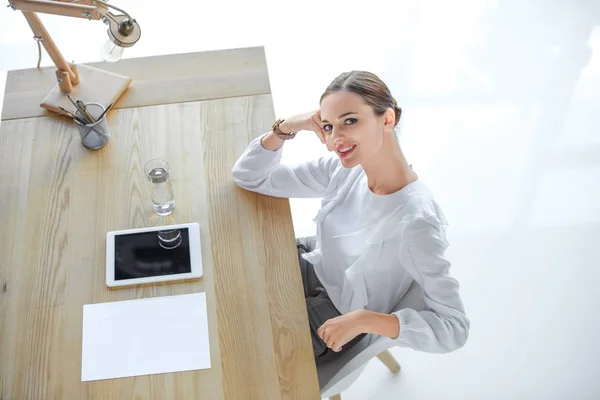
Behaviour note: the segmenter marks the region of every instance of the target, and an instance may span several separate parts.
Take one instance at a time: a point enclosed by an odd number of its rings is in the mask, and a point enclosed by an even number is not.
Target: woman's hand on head
[[[296,132],[304,130],[314,132],[322,143],[325,144],[325,138],[323,130],[321,126],[321,117],[320,110],[316,110],[295,115],[286,119],[280,126],[281,131],[288,133],[291,132]]]

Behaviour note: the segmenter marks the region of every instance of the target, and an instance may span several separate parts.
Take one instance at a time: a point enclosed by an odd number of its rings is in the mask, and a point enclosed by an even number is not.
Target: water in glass
[[[152,169],[149,173],[149,179],[153,185],[152,192],[152,200],[154,209],[158,215],[168,215],[172,213],[174,209],[174,197],[169,176],[169,172],[164,168],[158,167]]]

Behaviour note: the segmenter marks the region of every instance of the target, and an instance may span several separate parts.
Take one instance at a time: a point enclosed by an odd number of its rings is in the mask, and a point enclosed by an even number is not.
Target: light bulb
[[[104,44],[101,48],[101,56],[105,61],[110,62],[116,62],[120,60],[122,56],[124,49],[116,44],[109,38]]]

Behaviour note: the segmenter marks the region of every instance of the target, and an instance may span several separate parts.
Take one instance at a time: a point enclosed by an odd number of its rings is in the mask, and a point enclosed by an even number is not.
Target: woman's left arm
[[[375,334],[392,338],[398,346],[409,347],[419,351],[435,353],[446,353],[462,347],[467,341],[470,325],[459,294],[459,283],[449,275],[450,264],[444,255],[447,244],[440,226],[423,220],[412,222],[405,232],[405,238],[402,243],[400,256],[404,267],[421,287],[427,309],[420,311],[407,308],[388,314],[362,310],[354,311],[328,321],[320,328],[318,333],[328,346],[336,351],[353,338],[362,333]]]
[[[470,325],[459,292],[459,283],[449,275],[450,263],[444,256],[447,244],[441,225],[423,220],[417,220],[412,223],[405,232],[400,254],[403,265],[414,279],[421,287],[427,309],[420,311],[407,308],[392,313],[399,319],[399,336],[395,339],[399,346],[409,347],[421,351],[436,353],[443,353],[452,351],[462,347],[467,341]]]

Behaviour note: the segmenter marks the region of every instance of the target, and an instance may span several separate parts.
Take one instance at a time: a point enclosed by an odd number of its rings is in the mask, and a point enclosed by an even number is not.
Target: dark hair
[[[372,107],[376,115],[381,116],[385,113],[388,108],[392,108],[395,113],[395,127],[400,119],[402,111],[390,91],[388,87],[379,77],[372,73],[365,71],[349,71],[341,74],[332,81],[323,94],[320,99],[320,104],[326,96],[333,93],[341,91],[345,91],[357,94],[369,105]]]

